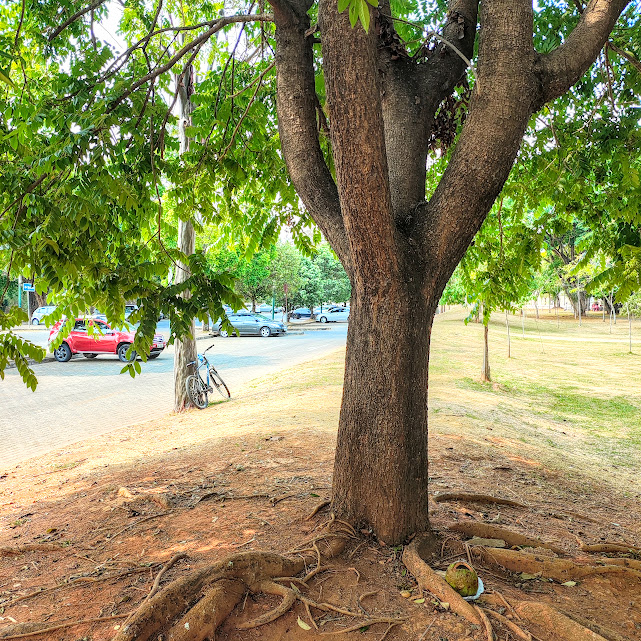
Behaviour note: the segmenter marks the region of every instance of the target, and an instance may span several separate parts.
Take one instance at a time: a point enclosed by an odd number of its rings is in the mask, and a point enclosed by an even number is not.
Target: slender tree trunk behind
[[[632,353],[632,318],[631,316],[629,304],[627,306],[627,311],[629,330],[629,353]]]
[[[354,290],[352,296],[344,388],[335,458],[333,507],[337,515],[352,523],[372,525],[380,539],[389,542],[404,541],[411,533],[423,531],[428,527],[427,446],[427,398],[429,343],[436,303],[431,307],[419,296],[381,296],[375,301],[371,296]]]
[[[506,309],[505,313],[506,317],[506,318],[507,340],[508,338],[508,358],[511,358],[511,349],[510,330],[509,319],[508,315],[508,311]]]
[[[491,374],[489,362],[489,342],[488,340],[489,328],[487,323],[484,323],[484,343],[483,360],[482,379],[485,383],[491,381]]]
[[[185,383],[187,376],[193,372],[193,368],[187,368],[188,363],[195,361],[197,357],[197,353],[195,337],[195,320],[192,318],[190,331],[191,336],[175,342],[174,371],[175,401],[175,411],[182,411],[191,405],[187,395]],[[178,89],[180,112],[179,132],[180,146],[179,152],[182,156],[189,148],[189,142],[184,129],[190,125],[193,108],[191,97],[193,93],[194,77],[193,67],[190,66],[185,74],[182,84]],[[178,247],[187,257],[195,252],[195,230],[190,220],[184,221],[179,219],[178,232]],[[181,283],[188,279],[190,275],[187,265],[179,263],[176,273],[175,283]],[[191,292],[185,291],[182,296],[189,297]]]

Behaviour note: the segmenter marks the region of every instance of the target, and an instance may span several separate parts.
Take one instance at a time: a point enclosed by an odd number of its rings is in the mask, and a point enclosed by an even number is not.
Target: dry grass
[[[639,385],[639,353],[628,354],[627,321],[620,319],[610,335],[608,324],[599,317],[582,320],[582,327],[569,315],[558,320],[553,316],[527,319],[523,339],[520,318],[511,316],[511,358],[507,359],[507,335],[504,315],[493,315],[490,327],[490,360],[493,384],[480,383],[482,336],[482,326],[474,323],[463,325],[463,313],[453,311],[437,319],[432,346],[430,384],[431,428],[437,432],[456,433],[462,429],[467,436],[479,435],[491,428],[533,458],[567,471],[598,479],[606,477],[624,492],[638,493],[641,489],[636,471],[641,441],[641,389]],[[637,320],[632,329],[641,341],[641,326]]]

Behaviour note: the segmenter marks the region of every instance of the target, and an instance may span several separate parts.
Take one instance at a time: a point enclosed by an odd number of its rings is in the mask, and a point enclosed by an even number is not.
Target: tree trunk
[[[348,333],[345,381],[336,452],[333,489],[333,509],[337,516],[361,527],[369,526],[388,544],[399,545],[411,534],[429,529],[427,502],[427,376],[430,332],[437,304],[448,280],[498,196],[510,172],[531,115],[577,82],[598,54],[625,2],[616,0],[613,7],[592,3],[585,9],[575,32],[552,54],[540,55],[532,45],[533,3],[498,0],[480,3],[476,0],[449,0],[442,38],[470,60],[478,50],[475,84],[467,117],[444,176],[427,201],[426,166],[437,108],[465,76],[466,67],[459,55],[443,42],[426,52],[426,59],[412,58],[398,44],[389,0],[383,0],[379,10],[363,4],[372,21],[367,32],[361,23],[351,27],[347,10],[339,15],[336,0],[319,0],[318,15],[326,105],[319,108],[309,14],[312,0],[271,0],[276,28],[277,110],[282,153],[298,194],[345,267],[352,285],[352,319]],[[318,119],[327,107],[332,158],[328,164],[319,140]],[[478,46],[475,50],[476,27],[480,22]]]
[[[508,338],[508,358],[511,358],[511,349],[510,330],[509,319],[508,315],[508,311],[506,309],[505,313],[506,317],[506,318],[507,340]]]
[[[190,330],[191,336],[175,342],[174,373],[175,400],[174,405],[175,411],[181,411],[191,406],[186,390],[185,384],[187,376],[193,372],[193,368],[188,368],[188,363],[195,361],[197,357],[197,351],[195,337],[195,320],[192,318]],[[191,65],[186,71],[182,80],[178,77],[179,86],[178,91],[180,113],[179,130],[180,147],[179,152],[182,156],[189,148],[189,142],[184,129],[190,125],[193,106],[191,99],[194,88],[194,72]],[[195,232],[194,227],[190,220],[179,220],[178,229],[178,247],[187,257],[195,252]],[[175,277],[175,283],[178,284],[186,281],[190,275],[187,265],[178,261]],[[190,297],[190,292],[186,291],[181,295],[186,298]]]
[[[429,528],[428,513],[427,402],[429,341],[436,303],[430,307],[423,296],[381,295],[377,301],[355,288],[353,292],[348,334],[345,378],[335,460],[333,506],[336,514],[354,524],[373,527],[379,538],[389,543],[402,541],[412,534]]]
[[[491,381],[491,375],[489,361],[489,342],[488,340],[489,328],[487,323],[484,323],[484,343],[483,360],[482,379],[485,383]]]

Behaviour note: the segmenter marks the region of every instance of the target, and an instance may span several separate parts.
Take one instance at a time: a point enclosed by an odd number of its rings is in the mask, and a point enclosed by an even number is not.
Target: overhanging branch
[[[77,12],[71,16],[60,25],[49,35],[48,40],[50,43],[71,24],[83,16],[99,7],[107,1],[105,0],[95,0],[91,5]]]
[[[163,65],[156,67],[153,71],[136,81],[124,92],[110,104],[107,113],[111,113],[119,105],[130,95],[143,85],[157,77],[168,71],[180,61],[184,56],[195,48],[203,44],[216,33],[226,26],[236,23],[259,22],[269,22],[273,21],[273,16],[266,14],[255,14],[251,15],[238,15],[222,18],[216,21],[209,29],[199,36],[185,45]]]
[[[594,61],[607,40],[614,25],[631,0],[591,0],[582,12],[578,23],[562,45],[549,54],[540,57],[542,93],[539,107],[563,94],[576,83]]]

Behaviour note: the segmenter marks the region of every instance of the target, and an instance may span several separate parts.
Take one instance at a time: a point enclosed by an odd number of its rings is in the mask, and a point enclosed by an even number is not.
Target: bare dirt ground
[[[334,443],[341,395],[344,352],[236,391],[231,401],[121,430],[32,460],[0,474],[0,637],[100,641],[112,638],[130,613],[144,600],[161,568],[178,552],[186,554],[162,576],[161,586],[197,567],[242,550],[288,551],[316,533],[329,516],[326,509],[308,519],[315,506],[330,497]],[[640,484],[638,477],[640,426],[639,358],[617,344],[591,343],[588,349],[561,338],[581,335],[567,318],[563,331],[549,327],[551,339],[543,346],[529,324],[525,340],[512,335],[512,358],[507,360],[504,330],[498,319],[491,329],[494,384],[480,384],[481,326],[464,326],[458,313],[438,318],[434,329],[430,386],[430,460],[432,523],[444,543],[430,563],[437,570],[466,555],[454,541],[464,537],[447,529],[454,523],[485,523],[551,542],[558,552],[536,549],[537,558],[603,559],[607,553],[591,554],[580,544],[619,543],[627,549],[607,555],[639,562],[641,545]],[[308,596],[364,615],[360,618],[312,609],[313,622],[301,602],[274,623],[241,632],[234,626],[274,608],[276,597],[248,595],[219,629],[217,640],[308,640],[362,625],[336,638],[351,640],[480,641],[488,638],[486,631],[451,613],[447,604],[420,590],[401,560],[402,550],[379,543],[366,531],[360,531],[342,556],[328,562],[309,584]],[[633,570],[552,581],[535,572],[509,572],[479,561],[476,547],[469,552],[490,596],[486,606],[544,641],[560,638],[519,619],[509,606],[524,600],[542,602],[600,626],[601,636],[580,636],[575,639],[641,639],[641,572]],[[517,506],[463,500],[434,501],[445,492],[484,494],[512,500]],[[518,635],[496,619],[492,621],[499,639],[517,639]],[[372,618],[398,619],[400,625],[364,624]],[[45,622],[51,630],[32,634],[33,622]],[[68,627],[55,626],[94,619],[102,619]],[[588,336],[599,336],[596,320]]]

